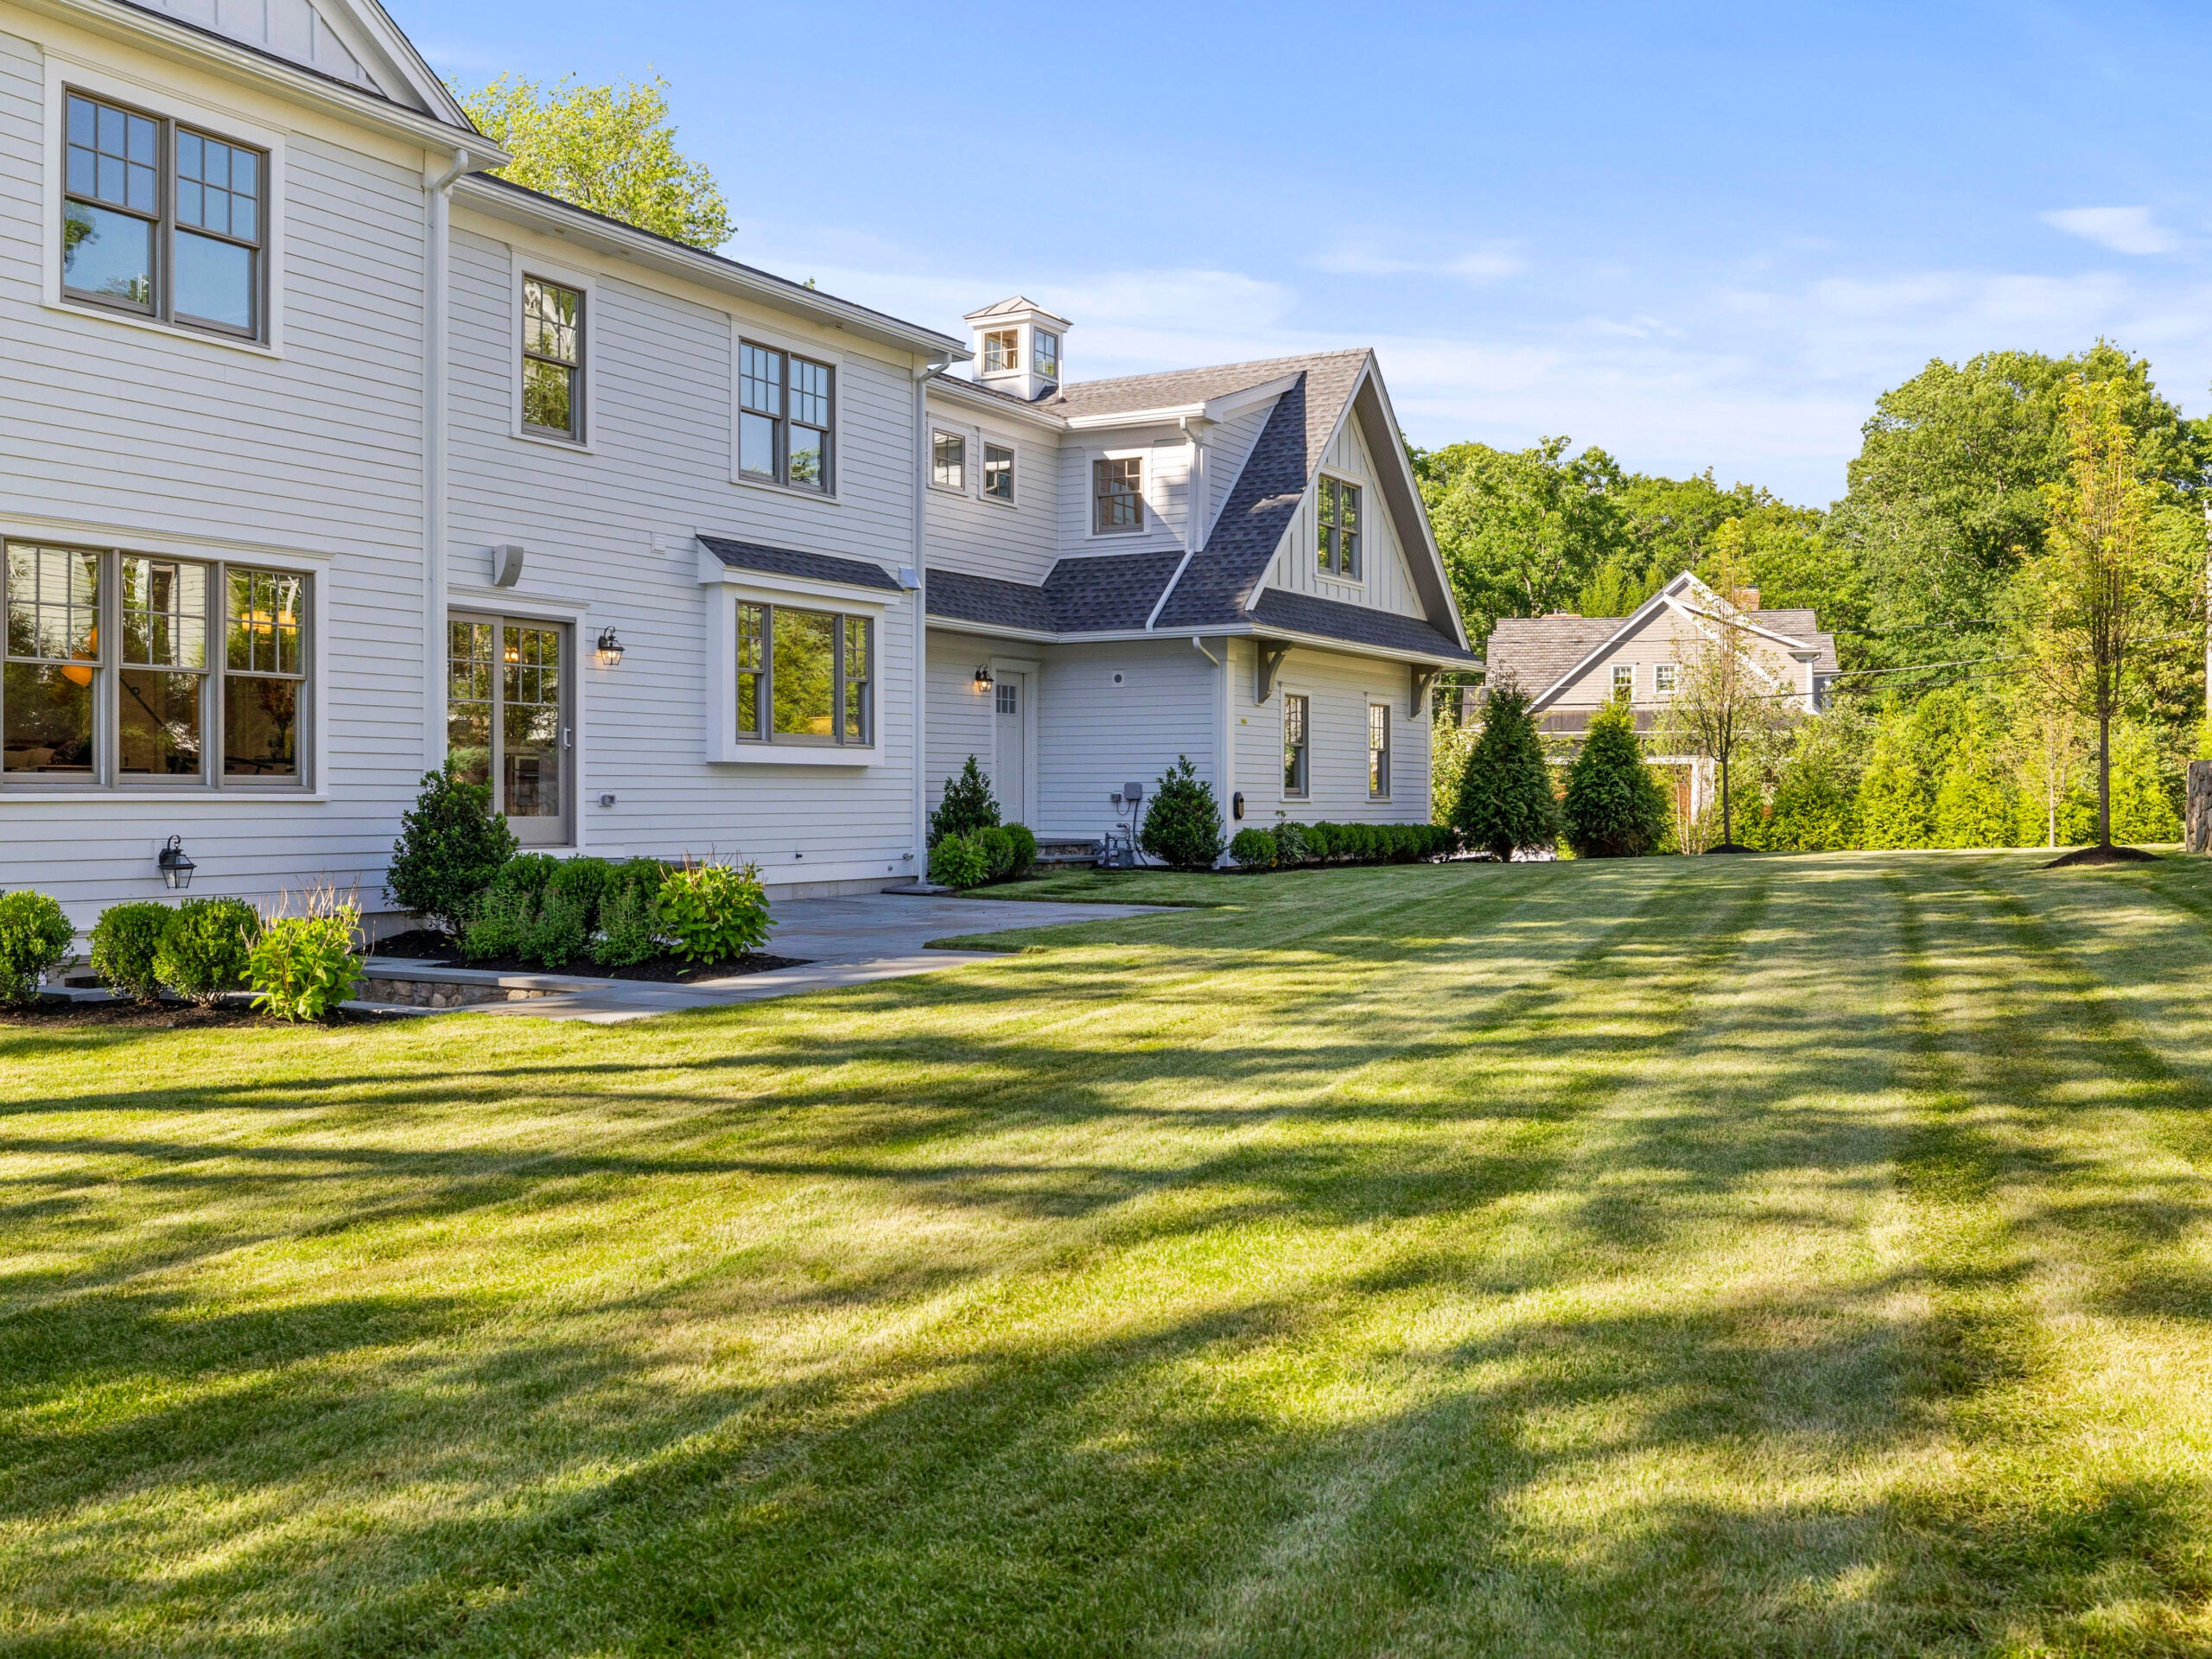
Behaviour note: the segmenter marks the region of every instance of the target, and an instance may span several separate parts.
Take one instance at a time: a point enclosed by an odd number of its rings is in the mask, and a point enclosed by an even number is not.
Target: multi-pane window
[[[739,385],[739,465],[742,475],[826,493],[833,488],[834,375],[831,368],[783,351],[747,342],[741,344]]]
[[[1012,372],[1019,368],[1019,331],[1009,330],[987,332],[983,338],[984,358],[982,372]]]
[[[1358,486],[1324,474],[1317,484],[1318,567],[1322,573],[1357,580],[1361,572],[1362,493]]]
[[[493,802],[521,842],[527,845],[562,845],[569,842],[567,668],[569,633],[561,625],[512,618],[454,617],[448,624],[448,758],[450,767],[467,782],[493,785]]]
[[[936,487],[964,492],[966,448],[964,436],[939,431],[932,434],[931,481]]]
[[[1141,458],[1132,457],[1118,459],[1102,458],[1094,461],[1094,530],[1099,534],[1126,533],[1141,530]]]
[[[1035,372],[1042,378],[1057,381],[1060,374],[1059,339],[1057,334],[1042,329],[1033,329],[1033,347]]]
[[[1388,704],[1376,702],[1368,705],[1369,728],[1368,749],[1370,794],[1372,798],[1387,798],[1390,792],[1390,709]]]
[[[294,785],[304,780],[308,675],[307,577],[297,574],[235,564],[9,543],[3,564],[7,633],[4,677],[0,677],[0,777],[15,783],[46,777],[98,785],[153,782]]]
[[[1654,669],[1654,690],[1656,695],[1671,696],[1676,689],[1676,665],[1670,663],[1656,664]]]
[[[1302,798],[1308,794],[1308,698],[1301,695],[1285,695],[1283,723],[1284,769],[1283,792],[1286,797]]]
[[[581,291],[538,277],[525,276],[523,284],[522,346],[522,417],[525,427],[581,442],[583,438],[584,296]]]
[[[739,738],[752,741],[866,745],[873,742],[873,618],[741,601],[737,607],[736,724]]]
[[[1615,664],[1611,671],[1612,694],[1618,697],[1632,697],[1634,686],[1634,668],[1632,664]]]
[[[1015,452],[1012,447],[985,442],[983,448],[982,493],[987,497],[1009,504],[1014,500],[1014,478]]]
[[[257,339],[263,335],[263,256],[266,237],[266,159],[264,153],[73,91],[66,94],[61,281],[69,296],[181,324]]]

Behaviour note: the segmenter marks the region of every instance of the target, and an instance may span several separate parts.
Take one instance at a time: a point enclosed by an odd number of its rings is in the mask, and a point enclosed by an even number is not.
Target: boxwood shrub
[[[48,895],[28,890],[0,894],[0,1002],[16,1007],[35,1001],[46,974],[68,960],[75,931],[58,902]]]
[[[1276,864],[1277,852],[1276,835],[1267,830],[1256,828],[1247,828],[1239,830],[1230,842],[1230,855],[1241,868],[1261,869],[1272,868]]]
[[[175,908],[163,931],[154,959],[154,972],[162,984],[200,1005],[212,1005],[226,993],[245,987],[251,949],[262,931],[261,918],[251,905],[232,897],[188,900]]]
[[[161,985],[154,963],[162,937],[173,914],[171,907],[159,902],[143,901],[111,906],[101,914],[91,935],[91,968],[108,988],[143,1004],[155,1004],[161,999]]]

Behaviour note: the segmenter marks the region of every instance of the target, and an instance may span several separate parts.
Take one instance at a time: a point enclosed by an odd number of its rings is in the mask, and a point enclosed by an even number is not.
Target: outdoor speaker
[[[518,583],[523,570],[525,550],[521,544],[497,544],[489,549],[493,585],[502,588],[512,588]]]

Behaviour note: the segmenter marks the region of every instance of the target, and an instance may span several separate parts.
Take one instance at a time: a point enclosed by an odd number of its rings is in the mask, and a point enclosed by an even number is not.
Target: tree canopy
[[[728,241],[734,230],[724,197],[707,169],[677,149],[665,79],[582,86],[569,76],[550,89],[519,76],[503,75],[474,92],[454,89],[479,130],[512,152],[515,159],[495,175],[664,237],[710,251]]]

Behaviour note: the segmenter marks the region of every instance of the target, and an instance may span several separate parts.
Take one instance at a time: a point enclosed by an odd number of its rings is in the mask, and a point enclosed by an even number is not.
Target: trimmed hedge
[[[1449,856],[1460,850],[1459,838],[1450,826],[1417,823],[1301,823],[1286,820],[1271,831],[1250,828],[1239,831],[1230,850],[1241,869],[1287,869],[1322,866],[1419,862]]]

